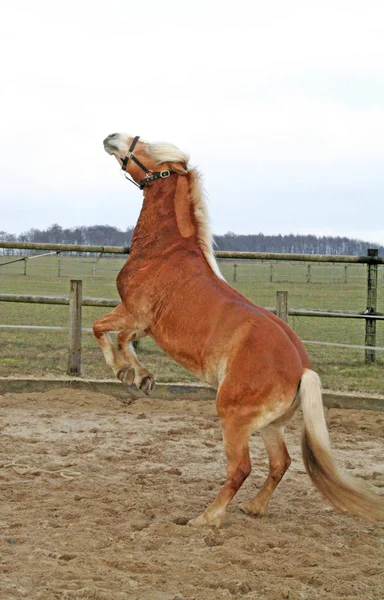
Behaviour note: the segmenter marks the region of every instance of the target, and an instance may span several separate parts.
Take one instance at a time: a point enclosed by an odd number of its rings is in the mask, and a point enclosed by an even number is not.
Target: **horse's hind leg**
[[[284,428],[281,426],[272,424],[260,430],[261,435],[264,441],[269,460],[269,474],[264,484],[255,497],[239,506],[242,511],[251,515],[264,515],[268,512],[268,507],[271,496],[286,472],[290,465],[291,461],[283,436]]]
[[[222,425],[226,456],[227,456],[227,478],[224,486],[211,505],[207,508],[203,514],[190,522],[193,525],[208,525],[220,527],[224,519],[226,508],[228,504],[251,472],[251,464],[248,443],[251,431],[249,422],[242,424],[235,418],[222,420]]]

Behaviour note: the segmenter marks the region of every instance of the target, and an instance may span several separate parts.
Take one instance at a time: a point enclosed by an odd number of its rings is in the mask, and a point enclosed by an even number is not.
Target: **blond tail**
[[[324,415],[320,381],[318,375],[313,371],[306,369],[301,380],[300,395],[304,419],[304,428],[302,440],[302,450],[305,467],[313,483],[321,493],[336,509],[349,512],[359,517],[370,520],[384,520],[384,499],[371,493],[358,482],[351,477],[337,469],[332,456],[327,426]]]

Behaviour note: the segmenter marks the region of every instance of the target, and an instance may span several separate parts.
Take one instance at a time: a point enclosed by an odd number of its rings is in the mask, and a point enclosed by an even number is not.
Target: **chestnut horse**
[[[133,182],[145,191],[143,205],[134,233],[129,257],[116,279],[121,302],[112,312],[94,323],[94,332],[108,365],[123,383],[133,384],[148,395],[154,388],[154,377],[138,360],[130,342],[148,335],[175,361],[217,389],[217,409],[222,428],[227,460],[227,476],[225,484],[213,502],[191,524],[220,526],[224,519],[226,507],[250,473],[249,437],[253,432],[260,431],[269,457],[269,474],[264,484],[255,497],[239,506],[248,515],[266,515],[271,495],[291,463],[283,436],[284,427],[301,403],[304,420],[302,450],[305,467],[315,486],[334,507],[371,520],[384,519],[384,504],[381,498],[363,489],[351,478],[339,472],[333,461],[323,407],[319,377],[312,369],[304,345],[289,326],[264,308],[254,304],[228,285],[221,275],[214,257],[206,207],[199,172],[188,168],[188,156],[171,144],[151,144],[124,134],[111,134],[104,141],[105,150],[116,158]],[[109,331],[118,331],[118,349],[114,347],[108,335]]]

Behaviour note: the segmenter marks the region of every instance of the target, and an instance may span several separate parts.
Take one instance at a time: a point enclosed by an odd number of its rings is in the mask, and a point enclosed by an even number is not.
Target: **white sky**
[[[64,227],[109,223],[122,229],[135,224],[141,205],[141,192],[122,178],[116,161],[103,151],[102,139],[111,132],[126,131],[153,141],[170,141],[191,154],[191,163],[200,167],[204,174],[213,231],[217,233],[302,233],[345,235],[384,245],[384,2],[380,0],[236,0],[162,0],[56,1],[34,0],[3,1],[0,6],[0,110],[1,130],[0,159],[0,230],[16,233],[57,223]]]

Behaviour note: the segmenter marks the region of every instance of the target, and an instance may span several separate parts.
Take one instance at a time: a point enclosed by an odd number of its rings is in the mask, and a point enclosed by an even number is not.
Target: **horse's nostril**
[[[115,139],[120,134],[116,133],[115,133],[108,135],[103,141],[104,146],[105,146],[109,145],[111,140]]]

